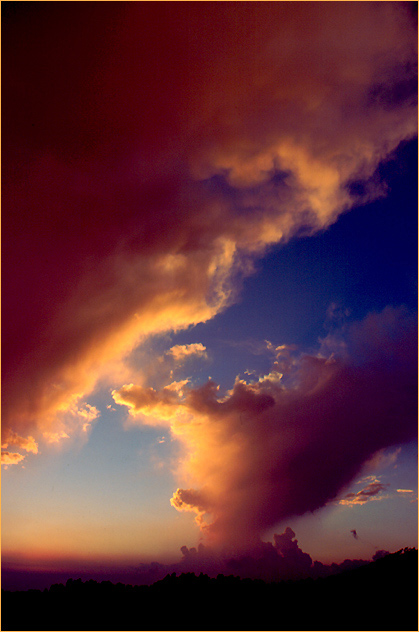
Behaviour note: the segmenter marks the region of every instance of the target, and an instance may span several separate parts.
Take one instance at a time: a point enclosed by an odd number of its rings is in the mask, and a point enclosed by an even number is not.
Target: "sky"
[[[207,569],[229,562],[238,574],[252,573],[250,560],[263,558],[275,576],[296,576],[317,562],[327,566],[417,544],[417,3],[377,2],[174,3],[170,2],[2,2],[3,99],[2,272],[2,582],[18,575],[26,588],[36,573],[106,573],[113,578],[158,568]]]

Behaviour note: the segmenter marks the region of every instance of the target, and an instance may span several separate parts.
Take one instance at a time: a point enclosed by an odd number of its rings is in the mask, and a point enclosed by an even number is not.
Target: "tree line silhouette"
[[[357,568],[324,578],[274,582],[268,583],[262,580],[219,574],[214,578],[205,574],[183,573],[179,575],[172,573],[151,585],[129,585],[104,581],[69,579],[65,584],[55,584],[44,590],[12,591],[2,590],[2,630],[307,630],[416,630],[418,626],[418,566],[417,549],[405,548]]]

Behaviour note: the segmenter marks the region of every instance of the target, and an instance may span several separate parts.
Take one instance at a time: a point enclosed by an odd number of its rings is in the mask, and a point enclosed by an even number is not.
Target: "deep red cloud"
[[[296,234],[313,232],[329,225],[353,203],[347,184],[355,178],[368,182],[376,167],[401,141],[416,134],[417,115],[411,92],[399,89],[415,77],[416,37],[414,25],[403,3],[209,3],[85,3],[3,3],[3,269],[2,430],[38,440],[69,434],[75,411],[103,375],[113,383],[122,359],[148,335],[207,320],[233,302],[240,279],[252,270],[252,258]],[[380,186],[366,186],[367,196],[379,195]],[[72,409],[71,424],[65,416]]]

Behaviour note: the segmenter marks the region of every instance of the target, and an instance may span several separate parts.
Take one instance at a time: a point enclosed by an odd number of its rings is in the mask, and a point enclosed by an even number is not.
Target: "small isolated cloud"
[[[16,464],[22,461],[25,457],[24,455],[17,453],[13,453],[6,451],[2,451],[1,454],[1,461],[2,465],[7,466]]]
[[[352,492],[346,494],[344,498],[339,501],[340,504],[345,505],[362,505],[368,502],[373,501],[381,500],[385,498],[381,493],[388,488],[388,484],[383,484],[377,479],[370,483],[364,488],[356,493]]]
[[[418,498],[417,493],[415,490],[407,489],[396,489],[397,493],[401,495],[403,497],[407,499],[409,499],[410,503],[413,503],[418,502]]]
[[[11,429],[5,429],[2,440],[2,451],[1,462],[6,468],[7,466],[17,464],[25,459],[25,455],[15,452],[10,452],[6,449],[10,446],[15,446],[29,453],[38,454],[38,445],[33,436],[23,437],[19,435]]]
[[[176,345],[170,348],[165,355],[172,356],[176,363],[182,363],[188,358],[194,357],[203,358],[207,358],[207,352],[206,348],[203,344],[199,343],[192,343],[190,344],[180,345]]]

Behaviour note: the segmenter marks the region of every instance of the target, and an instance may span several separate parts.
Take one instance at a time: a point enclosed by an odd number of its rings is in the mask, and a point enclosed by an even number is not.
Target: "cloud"
[[[207,356],[206,347],[200,343],[191,343],[193,344],[181,345],[176,345],[170,348],[165,354],[172,356],[177,363],[181,363],[187,358],[194,356],[202,358],[206,358]]]
[[[2,442],[2,448],[6,448],[10,445],[18,446],[19,447],[27,452],[30,452],[36,454],[38,453],[38,445],[35,440],[32,436],[28,436],[27,438],[19,436],[18,434],[9,429],[5,433]]]
[[[2,451],[1,454],[1,463],[7,467],[8,465],[20,463],[24,458],[25,460],[25,456],[19,453],[11,453],[7,451]]]
[[[46,442],[50,444],[61,444],[62,440],[65,439],[69,439],[70,437],[64,430],[57,432],[45,432],[44,431],[43,436]]]
[[[205,490],[198,491],[193,489],[177,489],[170,500],[170,504],[178,510],[181,511],[191,511],[197,513],[196,520],[198,524],[203,524],[203,515],[212,509],[206,496]]]
[[[100,411],[96,407],[89,404],[85,404],[84,408],[80,408],[73,411],[74,415],[79,417],[82,421],[82,432],[88,432],[91,428],[93,423],[100,415]]]
[[[23,437],[19,435],[11,429],[6,429],[3,434],[1,447],[2,449],[1,458],[1,462],[6,468],[10,465],[19,464],[26,456],[16,452],[13,453],[8,451],[7,448],[12,445],[24,450],[29,453],[38,454],[38,445],[33,436]]]
[[[144,423],[152,425],[165,425],[170,420],[183,415],[183,408],[179,401],[179,396],[182,391],[178,388],[173,388],[173,383],[159,391],[151,387],[144,387],[132,384],[124,385],[121,389],[112,391],[113,398],[117,404],[128,406],[133,417],[140,415]],[[176,387],[180,384],[176,382]]]
[[[401,447],[399,447],[394,450],[380,450],[366,463],[365,468],[367,470],[371,470],[371,471],[385,468],[391,465],[396,466],[397,459],[401,452]]]
[[[113,393],[118,403],[127,405],[138,423],[149,423],[149,417],[167,425],[185,450],[176,475],[188,485],[178,488],[170,501],[178,510],[195,512],[203,534],[213,546],[247,548],[259,542],[264,532],[285,519],[321,508],[339,495],[377,451],[414,438],[417,432],[416,391],[416,319],[403,310],[386,308],[382,313],[369,315],[362,321],[351,325],[346,332],[346,353],[343,359],[304,355],[290,367],[291,375],[279,380],[277,373],[249,383],[239,379],[225,396],[221,396],[218,386],[211,380],[199,387],[187,387],[182,398],[164,389],[159,392],[130,385]],[[341,502],[345,504],[360,504],[379,497],[385,486],[375,477],[358,493],[349,493]]]
[[[385,497],[380,493],[386,489],[387,489],[388,485],[387,484],[383,484],[377,479],[370,483],[364,488],[356,493],[352,492],[346,494],[344,498],[339,501],[340,504],[347,505],[361,505],[371,501],[381,500]]]
[[[183,395],[184,389],[186,385],[190,383],[190,382],[189,378],[182,380],[174,381],[164,387],[167,390],[173,391],[178,393],[181,398]]]
[[[204,572],[213,577],[220,573],[227,575],[233,574],[242,578],[261,579],[265,581],[278,581],[325,577],[329,575],[356,568],[367,563],[367,560],[347,559],[340,563],[325,564],[319,561],[314,561],[310,555],[302,550],[295,537],[295,533],[290,527],[286,527],[283,533],[273,535],[273,542],[261,541],[249,551],[238,553],[230,557],[202,543],[196,548],[181,547],[182,561],[165,571],[186,572]],[[381,550],[376,552],[372,559],[378,559],[389,552]]]
[[[61,444],[63,439],[68,439],[73,438],[83,442],[87,440],[90,434],[93,425],[100,416],[100,412],[96,407],[84,402],[80,402],[80,397],[76,395],[64,405],[59,406],[53,419],[49,419],[50,423],[44,426],[42,434],[42,440],[49,444]]]
[[[413,490],[409,489],[397,489],[396,492],[402,496],[402,497],[410,499],[410,503],[414,503],[418,502],[417,492]]]
[[[7,166],[3,176],[3,346],[2,431],[36,438],[71,435],[72,423],[63,424],[62,417],[76,405],[83,406],[98,383],[108,382],[113,389],[127,370],[130,354],[149,337],[207,321],[236,301],[244,277],[255,270],[255,260],[273,246],[326,228],[353,205],[383,194],[384,187],[374,174],[378,165],[403,141],[416,135],[417,117],[414,95],[417,32],[404,3],[305,3],[217,3],[207,11],[192,3],[183,3],[180,15],[177,5],[132,3],[109,4],[103,12],[79,2],[76,10],[63,5],[46,15],[40,7],[29,20],[24,7],[7,18],[4,42],[6,56],[3,148]],[[260,402],[266,396],[253,387],[238,384],[225,410],[241,400]],[[23,38],[33,53],[29,60],[18,44]],[[214,408],[212,389],[201,393],[203,407],[206,394]],[[350,184],[362,182],[362,197]]]

